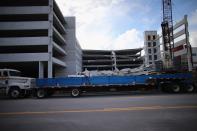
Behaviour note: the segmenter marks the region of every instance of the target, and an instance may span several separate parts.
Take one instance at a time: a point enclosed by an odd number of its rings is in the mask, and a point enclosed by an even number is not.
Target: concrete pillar
[[[49,55],[48,66],[48,78],[52,78],[53,76],[53,64],[52,60],[53,56],[53,51],[52,53],[53,49],[52,50],[53,46],[52,44],[53,40],[53,0],[49,0],[49,4],[50,10],[48,17],[50,25],[49,26],[48,32],[48,36],[50,40],[49,39],[48,51]]]
[[[192,64],[192,59],[191,46],[189,42],[189,35],[188,26],[187,15],[184,16],[185,24],[185,29],[186,37],[187,51],[187,57],[188,67],[188,71],[192,71],[192,67],[193,69]]]
[[[44,78],[44,63],[40,61],[39,62],[39,78]]]
[[[111,55],[112,61],[112,65],[113,69],[112,70],[118,71],[116,59],[116,54],[113,50],[111,53],[112,57]]]

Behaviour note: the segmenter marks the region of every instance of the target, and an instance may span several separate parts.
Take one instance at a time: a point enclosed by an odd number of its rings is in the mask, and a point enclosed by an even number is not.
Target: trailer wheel
[[[191,84],[189,85],[185,88],[186,92],[190,93],[194,92],[195,88],[194,85]]]
[[[80,90],[76,88],[75,88],[71,90],[71,95],[72,97],[76,97],[80,96]]]
[[[169,88],[169,84],[165,83],[159,83],[158,87],[159,91],[166,92],[164,93],[169,93],[170,92]]]
[[[40,99],[45,97],[46,95],[46,91],[43,89],[38,89],[36,92],[36,97]]]
[[[181,91],[181,87],[177,84],[173,83],[171,86],[171,91],[174,93],[179,93]]]
[[[11,88],[9,92],[9,97],[15,99],[19,98],[21,94],[21,92],[19,88]]]

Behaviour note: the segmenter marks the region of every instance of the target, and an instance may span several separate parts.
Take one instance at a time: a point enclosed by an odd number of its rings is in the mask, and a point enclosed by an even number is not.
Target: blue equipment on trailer
[[[163,87],[165,91],[170,91],[176,93],[177,93],[184,89],[184,90],[188,92],[192,92],[194,90],[194,86],[192,84],[192,74],[190,73],[178,73],[176,74],[157,74],[141,75],[119,76],[92,76],[88,77],[86,76],[74,77],[52,78],[37,79],[36,82],[37,87],[36,90],[36,95],[38,98],[42,98],[53,93],[54,91],[61,90],[67,91],[71,92],[71,95],[75,97],[80,95],[82,91],[109,91],[114,90],[112,91],[129,90],[136,90],[141,89],[146,90],[154,88],[159,88],[163,90]],[[169,89],[166,88],[168,87]]]

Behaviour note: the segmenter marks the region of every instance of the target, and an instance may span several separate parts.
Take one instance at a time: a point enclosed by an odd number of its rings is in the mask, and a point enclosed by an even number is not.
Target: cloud
[[[190,36],[190,40],[191,46],[196,47],[197,47],[197,30],[196,32],[197,28],[197,9],[193,12],[192,13],[190,18],[189,16],[189,20],[188,18],[190,29],[189,27]]]
[[[192,47],[197,47],[197,31],[191,31],[190,34],[190,42]]]
[[[141,10],[139,14],[145,14],[150,11],[150,8],[139,3],[135,2],[132,3],[125,0],[56,0],[58,5],[63,13],[64,16],[76,16],[76,26],[77,38],[80,44],[83,49],[109,49],[107,50],[117,49],[138,48],[143,46],[143,38],[141,33],[140,35],[140,31],[135,28],[128,27],[132,22],[136,22],[135,16],[137,10]],[[147,21],[147,18],[142,20]]]
[[[142,34],[137,30],[135,29],[131,29],[129,30],[124,33],[119,35],[114,41],[111,46],[114,49],[125,49],[136,48],[143,47],[143,38]]]
[[[78,25],[85,24],[90,24],[93,22],[98,22],[107,16],[110,9],[114,6],[123,1],[121,0],[85,0],[56,0],[61,10],[65,16],[76,16],[78,21],[77,22]]]
[[[80,30],[78,34],[79,34],[78,37],[80,41],[81,46],[83,47],[81,48],[88,49],[108,49],[108,44],[112,42],[113,40],[113,39],[110,34],[107,34],[107,31],[98,31],[100,32],[89,30]]]
[[[96,0],[98,1],[92,0],[57,0],[57,2],[60,8],[64,15],[65,16],[75,16],[76,18],[76,23],[77,37],[82,47],[82,48],[91,49],[99,49],[106,48],[107,44],[112,40],[112,26],[110,22],[108,22],[110,12],[112,8],[122,2],[122,0]]]
[[[189,20],[191,27],[193,25],[197,25],[197,8],[192,14]]]
[[[86,49],[103,49],[107,50],[124,49],[130,49],[143,47],[143,37],[141,33],[136,29],[131,29],[124,32],[116,37],[115,38],[108,34],[105,34],[105,32],[101,33],[102,32],[86,32],[86,34],[81,34],[81,41],[82,41],[86,43],[92,43],[86,45]],[[89,37],[88,38],[88,39],[85,38]]]

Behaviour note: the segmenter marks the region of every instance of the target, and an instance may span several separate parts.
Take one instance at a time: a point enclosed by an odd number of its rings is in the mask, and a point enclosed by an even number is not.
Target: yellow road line
[[[191,105],[189,106],[150,106],[134,107],[118,108],[112,108],[96,109],[88,109],[74,110],[70,110],[54,111],[49,111],[27,112],[0,112],[0,116],[11,115],[28,115],[45,114],[51,114],[68,113],[79,113],[96,112],[110,112],[127,111],[135,111],[152,110],[157,110],[174,109],[197,109],[197,105]]]

